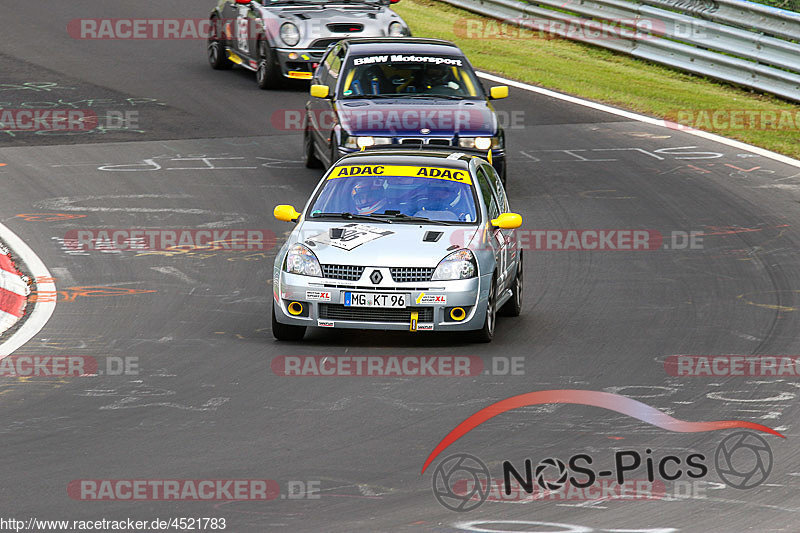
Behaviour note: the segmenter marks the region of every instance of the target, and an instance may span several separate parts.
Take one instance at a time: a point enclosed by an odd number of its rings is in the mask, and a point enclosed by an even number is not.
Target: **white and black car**
[[[303,79],[310,80],[328,46],[348,37],[401,37],[411,35],[408,26],[400,16],[390,9],[390,5],[398,0],[235,0],[220,0],[209,17],[211,21],[207,52],[210,65],[215,69],[229,69],[235,64],[256,72],[258,85],[263,89],[277,88],[284,79]]]

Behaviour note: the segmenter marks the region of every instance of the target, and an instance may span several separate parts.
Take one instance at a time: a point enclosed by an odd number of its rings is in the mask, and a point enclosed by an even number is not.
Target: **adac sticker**
[[[331,293],[328,291],[306,291],[306,301],[320,301],[327,302],[331,301]]]
[[[323,232],[308,238],[307,240],[316,243],[330,245],[345,250],[349,251],[365,243],[390,235],[394,234],[394,232],[377,228],[369,225],[353,223],[342,226],[342,230],[341,235],[337,238],[332,238],[329,232]]]
[[[416,304],[446,304],[446,295],[427,294],[423,292],[416,298]]]
[[[343,165],[333,169],[327,179],[332,179],[361,176],[376,177],[376,176],[415,177],[440,179],[459,182],[468,184],[472,184],[471,178],[468,170],[450,168],[432,167],[406,166],[384,165]]]

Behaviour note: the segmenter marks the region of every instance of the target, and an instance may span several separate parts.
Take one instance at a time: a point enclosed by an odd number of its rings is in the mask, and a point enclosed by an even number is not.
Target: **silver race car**
[[[219,0],[210,17],[210,31],[208,39],[208,60],[213,69],[229,69],[235,64],[256,72],[257,84],[263,89],[277,88],[284,79],[310,79],[329,45],[347,37],[401,37],[411,35],[408,26],[389,6],[399,0]]]
[[[523,285],[522,253],[518,248],[515,228],[521,226],[521,216],[510,211],[504,187],[492,166],[480,157],[459,152],[376,150],[349,154],[340,159],[323,177],[301,214],[289,205],[278,205],[273,212],[278,220],[296,222],[296,226],[278,253],[274,262],[272,330],[278,340],[301,340],[308,326],[316,327],[424,331],[470,331],[476,341],[489,342],[494,337],[496,310],[515,317],[521,312]]]

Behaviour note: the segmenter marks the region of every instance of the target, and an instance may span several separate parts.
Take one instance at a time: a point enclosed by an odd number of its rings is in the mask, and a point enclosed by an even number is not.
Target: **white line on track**
[[[571,103],[657,126],[675,131],[679,131],[749,152],[800,168],[800,160],[796,159],[745,143],[700,130],[694,129],[671,122],[627,111],[604,104],[598,103],[550,90],[483,72],[477,72],[478,76],[484,79],[498,83],[502,83],[507,85]]]
[[[55,301],[42,301],[34,304],[33,311],[20,328],[7,340],[0,345],[0,358],[8,356],[42,330],[54,312],[56,305]],[[52,277],[46,266],[27,244],[7,227],[0,223],[0,238],[25,265],[28,271],[34,278],[47,279]],[[37,290],[41,292],[47,292],[55,296],[56,287],[53,282],[37,282]]]

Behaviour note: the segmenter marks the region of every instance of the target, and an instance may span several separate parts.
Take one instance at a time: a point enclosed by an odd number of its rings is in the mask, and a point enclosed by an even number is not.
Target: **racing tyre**
[[[516,317],[520,315],[522,309],[523,289],[523,257],[522,252],[520,252],[516,275],[512,285],[512,296],[503,306],[499,312],[504,316]]]
[[[500,175],[500,179],[502,184],[505,186],[507,182],[506,175],[506,164],[504,163],[502,172]]]
[[[211,67],[217,70],[224,70],[232,68],[233,64],[227,57],[224,45],[220,39],[221,31],[220,22],[215,16],[211,21],[207,47],[208,60]]]
[[[331,147],[331,160],[330,164],[328,168],[334,167],[333,166],[341,157],[338,146],[335,144],[336,140],[335,134],[332,138],[333,143]]]
[[[311,169],[321,169],[325,165],[317,158],[310,131],[307,123],[304,129],[304,143],[305,167]]]
[[[256,78],[259,88],[266,90],[278,89],[282,81],[280,70],[273,53],[267,41],[261,39],[258,45],[259,57],[259,61],[256,73]]]
[[[276,316],[275,304],[273,299],[272,314],[272,329],[273,335],[277,340],[284,341],[299,341],[303,339],[306,330],[306,326],[299,326],[283,324],[277,321]]]
[[[494,336],[496,321],[496,281],[494,275],[491,282],[490,291],[487,300],[487,310],[485,320],[482,328],[473,332],[473,338],[474,342],[487,343],[491,342]]]

